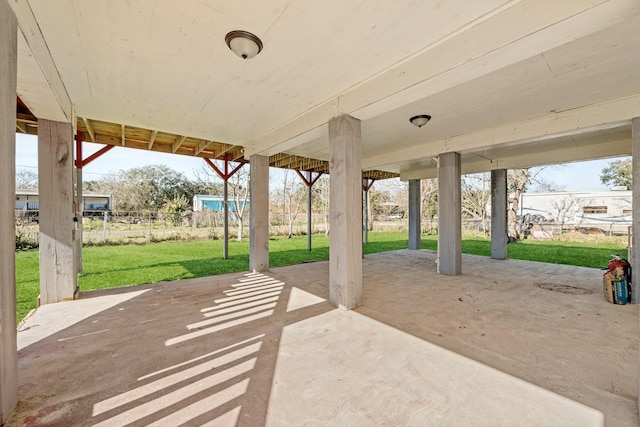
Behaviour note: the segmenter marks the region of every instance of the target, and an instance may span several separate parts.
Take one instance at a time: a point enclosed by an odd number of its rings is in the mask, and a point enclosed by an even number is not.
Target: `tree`
[[[533,191],[540,192],[549,192],[565,190],[567,186],[562,186],[550,181],[544,179],[538,178],[535,183],[535,188],[534,186]]]
[[[89,181],[84,183],[84,189],[88,191],[98,191],[112,194],[115,208],[121,211],[133,211],[138,212],[148,210],[160,210],[167,201],[183,196],[186,200],[191,201],[198,188],[196,184],[189,180],[182,172],[178,172],[164,165],[151,165],[121,171],[116,175],[109,175],[97,181]]]
[[[625,158],[627,159],[613,161],[609,163],[602,169],[600,177],[601,182],[605,185],[613,187],[616,186],[624,186],[627,188],[631,188],[632,182],[632,158]]]
[[[237,223],[237,240],[242,242],[244,223],[244,217],[249,200],[250,188],[250,175],[248,169],[243,167],[239,170],[228,180],[228,184],[230,191],[232,209],[230,209]]]
[[[173,225],[180,225],[182,221],[182,217],[183,213],[190,210],[191,204],[189,200],[185,196],[181,194],[176,196],[172,199],[166,201],[160,211],[167,218],[171,221]]]
[[[243,166],[231,177],[228,180],[230,212],[237,224],[237,240],[242,242],[244,225],[244,219],[249,200],[250,187],[249,184],[249,171]],[[204,188],[210,190],[204,194],[215,194],[222,195],[224,190],[224,181],[208,164],[204,163],[202,168],[196,172],[199,184]],[[220,170],[224,170],[224,166],[221,161],[213,161]]]
[[[428,218],[428,233],[433,233],[433,219],[438,213],[438,180],[434,178],[432,179],[427,179],[421,180],[421,216],[424,218]]]
[[[305,188],[295,177],[291,178],[289,170],[284,170],[282,176],[281,185],[283,186],[275,192],[276,198],[282,210],[283,219],[286,220],[288,228],[288,238],[291,238],[293,234],[293,226],[304,201],[306,193]]]
[[[463,214],[471,218],[481,218],[482,232],[487,233],[487,207],[490,202],[491,193],[490,186],[490,175],[487,173],[464,176],[462,180],[462,196],[461,205]]]
[[[398,215],[403,218],[408,210],[408,185],[398,179],[387,179],[377,181],[370,190],[370,203],[373,214],[388,217],[394,215]]]
[[[15,182],[16,189],[29,190],[38,189],[38,174],[30,170],[24,169],[16,172],[16,184]]]
[[[330,177],[327,175],[322,175],[311,188],[314,196],[313,199],[314,210],[322,213],[324,219],[325,231],[325,235],[329,236],[330,232],[329,211],[330,189]]]
[[[517,215],[519,204],[520,195],[525,191],[531,179],[531,174],[529,168],[525,169],[521,169],[509,170],[507,174],[507,181],[509,198],[508,219],[508,237],[509,241],[516,241],[519,237],[519,232],[517,228]]]
[[[373,230],[373,224],[375,216],[387,216],[388,206],[393,204],[391,201],[391,195],[389,191],[384,188],[380,183],[375,183],[369,190],[369,230]]]
[[[569,195],[558,199],[557,199],[552,202],[552,206],[556,213],[554,219],[560,222],[563,227],[568,218],[570,220],[580,211],[581,207],[579,202],[573,195]]]

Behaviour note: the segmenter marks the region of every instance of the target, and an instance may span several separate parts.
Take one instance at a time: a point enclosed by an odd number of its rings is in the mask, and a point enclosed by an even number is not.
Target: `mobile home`
[[[112,198],[111,194],[106,194],[90,192],[85,192],[83,195],[83,210],[86,215],[105,212],[110,212],[112,208]],[[15,209],[18,211],[39,211],[39,197],[38,190],[30,190],[18,189],[16,192],[16,198]]]
[[[521,194],[519,208],[521,216],[529,215],[546,221],[553,222],[584,231],[597,230],[608,233],[621,233],[626,234],[632,223],[632,192],[625,189],[606,191],[559,191]]]

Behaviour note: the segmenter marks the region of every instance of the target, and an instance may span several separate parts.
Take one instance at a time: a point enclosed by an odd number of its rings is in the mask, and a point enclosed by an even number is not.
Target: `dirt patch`
[[[545,283],[536,283],[535,286],[542,289],[566,294],[575,295],[588,295],[594,292],[591,290],[563,284]]]

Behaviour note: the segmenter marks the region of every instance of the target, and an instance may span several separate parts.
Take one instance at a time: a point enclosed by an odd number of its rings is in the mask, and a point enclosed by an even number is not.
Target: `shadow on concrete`
[[[364,305],[353,311],[336,310],[327,303],[329,264],[324,262],[276,268],[265,274],[240,273],[84,293],[79,301],[42,306],[19,333],[20,402],[8,425],[50,426],[85,425],[119,426],[168,425],[292,426],[309,424],[378,425],[382,424],[425,425],[603,425],[603,412],[609,426],[632,425],[637,419],[634,394],[637,389],[638,317],[634,307],[609,305],[597,294],[598,286],[589,285],[593,269],[499,260],[465,256],[462,276],[446,277],[435,274],[435,252],[406,250],[366,256],[364,263]],[[567,283],[587,290],[573,295],[554,292]],[[617,357],[615,366],[602,362]]]
[[[93,425],[106,426],[142,425],[203,425],[214,422],[218,425],[256,426],[264,423],[282,327],[334,309],[326,301],[326,290],[312,286],[302,290],[269,275],[246,273],[214,278],[203,278],[173,283],[166,283],[88,292],[78,301],[59,304],[77,304],[137,292],[135,296],[105,310],[95,312],[72,325],[21,349],[19,353],[21,381],[19,404],[9,423],[43,426]],[[40,315],[39,323],[47,321]]]

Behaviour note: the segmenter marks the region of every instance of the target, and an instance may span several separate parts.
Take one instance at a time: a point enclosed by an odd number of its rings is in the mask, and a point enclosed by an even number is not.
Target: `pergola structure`
[[[80,236],[73,220],[78,214],[74,184],[82,174],[74,173],[73,137],[102,144],[251,163],[251,271],[268,270],[268,167],[272,166],[331,174],[330,300],[346,310],[362,302],[362,180],[397,176],[410,182],[410,248],[419,248],[419,179],[437,177],[439,181],[439,236],[438,272],[454,276],[461,272],[460,174],[487,171],[492,173],[492,212],[506,212],[506,169],[633,154],[640,150],[640,4],[635,0],[506,0],[431,2],[369,0],[308,2],[281,0],[256,3],[248,0],[185,2],[154,1],[0,0],[0,282],[0,420],[4,420],[17,399],[14,234],[15,132],[38,133],[41,206],[41,300],[46,303],[72,298],[76,290]],[[225,44],[225,34],[235,30],[249,31],[261,38],[264,48],[255,58],[241,60]],[[492,219],[492,258],[506,259],[506,216]],[[432,116],[431,122],[418,129],[408,119],[425,114]],[[634,156],[633,172],[640,176],[640,156]],[[634,208],[640,201],[640,185],[634,185]],[[633,253],[632,267],[640,267],[640,257]]]

